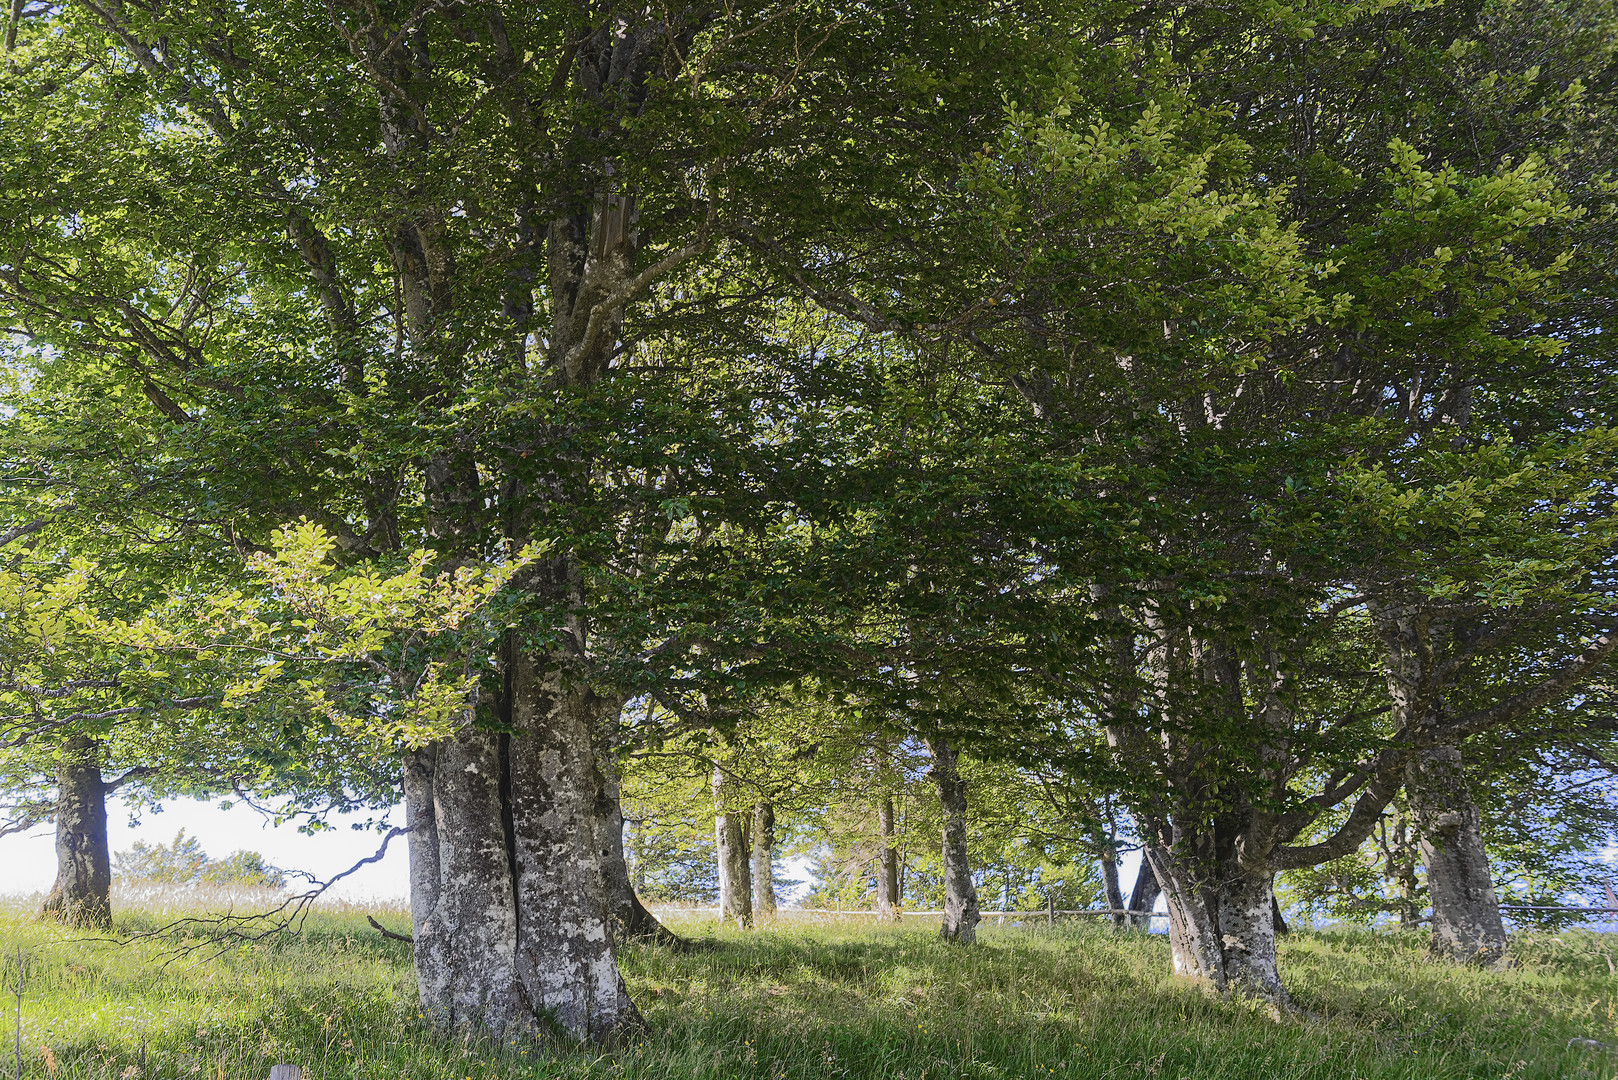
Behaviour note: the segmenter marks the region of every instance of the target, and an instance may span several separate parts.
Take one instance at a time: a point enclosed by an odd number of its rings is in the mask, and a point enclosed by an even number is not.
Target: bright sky
[[[348,828],[355,819],[331,818],[337,828],[309,837],[290,824],[277,828],[256,811],[240,802],[223,811],[217,803],[177,798],[165,803],[162,814],[144,813],[139,823],[131,825],[129,809],[120,802],[109,803],[109,842],[113,853],[130,848],[136,841],[169,844],[181,828],[198,839],[209,857],[221,858],[241,849],[256,851],[282,870],[303,870],[324,881],[374,853],[381,843],[378,834]],[[54,827],[47,824],[25,835],[0,838],[0,895],[26,895],[47,892],[55,877]],[[330,890],[333,899],[407,900],[409,888],[407,840],[396,837],[381,862],[365,866]],[[801,879],[810,877],[810,860],[799,857],[785,860],[788,876]],[[402,806],[391,813],[391,824],[403,823]],[[809,889],[807,882],[782,901],[788,902]]]
[[[374,853],[382,840],[376,833],[348,828],[357,819],[336,817],[331,820],[338,827],[310,837],[300,833],[290,824],[277,828],[249,806],[238,803],[223,811],[217,803],[177,798],[164,804],[163,813],[144,812],[139,824],[131,825],[129,809],[120,802],[109,804],[109,839],[112,852],[128,849],[138,840],[151,844],[171,842],[180,828],[198,839],[209,857],[221,858],[241,849],[257,851],[278,868],[305,871],[324,880]],[[55,877],[54,827],[47,824],[25,835],[0,838],[0,895],[45,893]],[[408,897],[408,859],[406,838],[395,838],[383,860],[363,868],[331,890],[335,899],[401,899]],[[391,816],[394,824],[403,823],[402,809],[396,809]]]

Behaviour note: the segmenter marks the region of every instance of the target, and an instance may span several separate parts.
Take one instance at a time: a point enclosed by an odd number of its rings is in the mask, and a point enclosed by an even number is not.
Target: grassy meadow
[[[753,934],[717,929],[711,919],[671,919],[671,927],[713,947],[681,953],[637,945],[623,953],[624,973],[651,1029],[643,1041],[605,1052],[556,1047],[511,1051],[429,1032],[416,1014],[408,946],[384,939],[366,924],[367,913],[394,929],[408,929],[405,911],[340,905],[314,914],[300,932],[252,944],[181,951],[183,938],[145,938],[132,943],[64,934],[15,901],[0,908],[0,945],[6,989],[0,999],[0,1076],[12,1076],[19,949],[22,962],[21,1073],[25,1080],[265,1080],[273,1062],[300,1064],[307,1080],[513,1080],[524,1078],[888,1078],[894,1080],[973,1078],[1296,1078],[1302,1080],[1480,1077],[1513,1079],[1618,1077],[1618,1050],[1567,1045],[1576,1038],[1618,1047],[1618,936],[1574,932],[1518,938],[1513,969],[1499,974],[1427,965],[1415,935],[1297,932],[1284,944],[1284,967],[1296,999],[1310,1015],[1277,1023],[1241,1003],[1217,1000],[1170,977],[1167,940],[1091,926],[987,926],[973,949],[943,945],[921,924],[877,929],[870,920],[785,918]],[[156,902],[119,913],[118,931],[126,934],[160,926],[175,913]]]

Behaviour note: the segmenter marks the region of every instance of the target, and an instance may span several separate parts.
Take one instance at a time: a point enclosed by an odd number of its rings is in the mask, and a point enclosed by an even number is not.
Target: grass
[[[369,913],[396,929],[409,925],[405,912],[360,906],[322,910],[298,934],[250,945],[177,956],[176,940],[113,941],[70,936],[37,922],[21,903],[0,909],[0,946],[8,988],[0,998],[0,1076],[10,1076],[17,950],[23,956],[22,1075],[27,1080],[264,1080],[273,1062],[299,1063],[309,1080],[534,1080],[538,1078],[788,1078],[865,1077],[913,1080],[968,1078],[1287,1078],[1327,1080],[1476,1077],[1520,1079],[1618,1077],[1618,1052],[1567,1047],[1570,1038],[1618,1045],[1618,938],[1578,932],[1517,938],[1514,969],[1492,974],[1429,965],[1414,936],[1360,933],[1294,934],[1284,948],[1284,966],[1295,997],[1313,1016],[1276,1023],[1240,1003],[1217,1000],[1170,976],[1166,941],[1092,926],[986,927],[976,948],[946,947],[921,928],[876,928],[867,920],[789,921],[746,935],[691,918],[673,922],[681,933],[711,938],[717,948],[684,954],[633,946],[622,957],[626,979],[651,1028],[644,1041],[608,1052],[552,1047],[506,1052],[478,1042],[434,1035],[418,1019],[407,946],[383,939],[364,922]],[[132,909],[119,916],[122,932],[149,928],[168,915]]]

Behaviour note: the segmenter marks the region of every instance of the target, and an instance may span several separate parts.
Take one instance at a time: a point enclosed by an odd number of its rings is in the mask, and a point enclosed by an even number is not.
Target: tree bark
[[[729,782],[722,768],[715,766],[712,783],[715,804],[715,828],[719,883],[721,920],[726,922],[734,920],[739,928],[747,929],[752,923],[752,888],[746,832],[742,814],[732,811],[727,804]]]
[[[1121,913],[1125,908],[1125,902],[1122,894],[1114,842],[1110,838],[1099,837],[1100,861],[1105,895],[1109,906],[1115,913],[1111,918],[1114,928],[1123,929],[1127,924],[1127,917]]]
[[[405,753],[403,760],[403,783],[410,862],[410,895],[413,938],[420,940],[437,905],[441,878],[434,786],[438,746],[430,745]]]
[[[619,972],[609,930],[605,873],[596,841],[599,829],[595,814],[603,781],[598,769],[594,734],[608,704],[587,691],[564,686],[559,671],[539,669],[528,654],[517,651],[511,683],[514,735],[510,738],[512,823],[517,891],[517,969],[532,1005],[573,1036],[603,1043],[644,1026]]]
[[[1150,845],[1146,854],[1166,898],[1175,973],[1205,981],[1219,991],[1230,991],[1268,1001],[1277,1012],[1290,1007],[1290,1000],[1279,978],[1275,940],[1274,903],[1269,872],[1242,868],[1231,853],[1210,868],[1204,859],[1184,859],[1163,845]]]
[[[65,741],[59,766],[56,805],[56,833],[57,877],[40,911],[41,917],[85,929],[108,929],[111,925],[110,885],[111,869],[106,808],[106,787],[101,774],[99,747],[94,739],[80,736]]]
[[[1151,915],[1161,891],[1157,878],[1151,867],[1150,861],[1143,852],[1141,864],[1127,905],[1132,914],[1128,923],[1132,929],[1149,930]]]
[[[433,827],[412,833],[412,885],[428,895],[412,898],[415,961],[423,1009],[437,1027],[461,1031],[481,1029],[501,1042],[520,1041],[552,1028],[571,1038],[606,1044],[643,1025],[619,975],[608,926],[606,877],[598,847],[597,807],[603,780],[595,764],[594,728],[602,705],[587,693],[564,688],[558,671],[542,669],[536,659],[513,647],[509,652],[505,709],[511,733],[488,731],[469,723],[426,755],[418,750],[407,762],[407,799],[413,821],[425,821],[425,795],[430,789]]]
[[[892,796],[884,796],[878,804],[879,860],[876,887],[876,898],[877,910],[883,917],[896,921],[900,919],[899,907],[900,903],[898,853],[894,845],[895,829],[895,811]]]
[[[773,866],[775,839],[775,818],[772,804],[767,800],[762,800],[754,805],[751,835],[752,861],[751,871],[753,895],[753,911],[756,916],[774,916],[777,905],[773,880]]]
[[[1468,791],[1458,747],[1442,746],[1423,751],[1408,765],[1406,787],[1420,841],[1433,915],[1430,951],[1435,957],[1460,963],[1496,966],[1505,960],[1507,938],[1482,837],[1480,814]]]
[[[959,774],[958,754],[943,737],[926,740],[934,762],[931,772],[938,791],[943,815],[942,852],[945,892],[945,912],[940,931],[943,940],[967,944],[975,943],[975,928],[980,919],[977,894],[972,878],[967,846],[966,817],[967,802],[965,784]]]

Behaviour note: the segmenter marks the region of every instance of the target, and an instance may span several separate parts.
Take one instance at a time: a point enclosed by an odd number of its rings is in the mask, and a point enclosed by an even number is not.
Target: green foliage
[[[114,875],[125,884],[240,886],[255,888],[279,889],[286,884],[286,875],[256,852],[240,850],[222,859],[211,858],[204,852],[198,839],[187,835],[182,828],[170,844],[149,844],[138,840],[130,849],[113,853]]]

